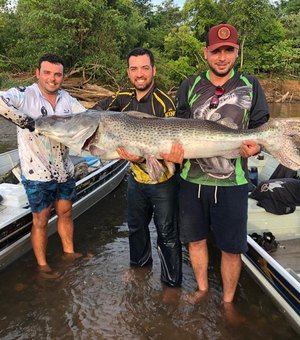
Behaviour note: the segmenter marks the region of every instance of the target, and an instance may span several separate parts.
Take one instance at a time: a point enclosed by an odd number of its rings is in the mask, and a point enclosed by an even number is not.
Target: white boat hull
[[[0,242],[0,270],[4,268],[11,263],[27,252],[32,248],[30,239],[31,223],[31,213],[30,208],[5,207],[3,205],[0,218],[0,229],[1,233]],[[121,160],[114,160],[105,163],[103,166],[76,182],[77,194],[77,199],[73,204],[73,220],[79,216],[115,189],[121,182],[127,172],[128,162]],[[50,218],[48,226],[48,236],[54,234],[57,230],[57,217],[53,210],[53,216]],[[12,225],[11,230],[6,231],[5,228],[9,229],[8,225]],[[14,157],[15,161],[17,165],[17,158]],[[3,165],[2,169],[8,170]],[[18,224],[17,228],[13,224]],[[6,217],[6,223],[3,217]]]

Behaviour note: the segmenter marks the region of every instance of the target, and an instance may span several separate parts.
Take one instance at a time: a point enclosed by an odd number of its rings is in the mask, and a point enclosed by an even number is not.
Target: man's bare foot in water
[[[38,274],[41,278],[46,279],[57,279],[62,275],[59,272],[53,271],[49,265],[38,265]]]
[[[246,321],[246,317],[239,313],[235,306],[232,302],[223,302],[224,312],[225,312],[225,316],[228,322],[233,326],[237,326]]]
[[[207,295],[208,291],[206,291],[196,290],[195,292],[187,295],[184,298],[185,301],[191,304],[196,304],[198,303]]]
[[[76,252],[72,253],[66,253],[64,252],[62,256],[62,257],[64,260],[68,260],[72,261],[81,258],[84,260],[88,260],[93,258],[94,256],[93,254],[89,252],[84,255],[81,253]]]
[[[165,304],[174,304],[178,303],[180,299],[181,289],[178,287],[164,287],[162,293],[162,302]]]
[[[77,252],[69,253],[64,252],[62,256],[62,259],[65,260],[69,261],[73,261],[75,260],[83,257],[83,254]]]

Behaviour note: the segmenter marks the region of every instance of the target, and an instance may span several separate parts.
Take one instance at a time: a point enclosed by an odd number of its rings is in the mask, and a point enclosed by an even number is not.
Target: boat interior
[[[248,217],[248,233],[250,236],[254,234],[261,235],[271,233],[275,239],[276,247],[267,252],[300,283],[300,206],[295,206],[295,211],[290,211],[284,214],[276,214],[266,211],[263,207],[258,205],[258,201],[253,198],[249,198]],[[269,181],[272,175],[279,165],[278,161],[266,153],[263,152],[259,157],[250,157],[248,164],[250,169],[256,169],[257,173],[257,185],[263,181]],[[293,182],[300,186],[300,171],[293,173],[294,178],[299,182]],[[300,200],[300,189],[295,193],[299,202]]]

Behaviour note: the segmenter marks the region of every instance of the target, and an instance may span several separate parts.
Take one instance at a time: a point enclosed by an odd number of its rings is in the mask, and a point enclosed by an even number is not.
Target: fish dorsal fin
[[[141,112],[135,111],[126,111],[128,112],[123,112],[129,115],[130,116],[137,118],[141,118],[154,119],[158,119],[158,117],[156,117],[156,116]]]

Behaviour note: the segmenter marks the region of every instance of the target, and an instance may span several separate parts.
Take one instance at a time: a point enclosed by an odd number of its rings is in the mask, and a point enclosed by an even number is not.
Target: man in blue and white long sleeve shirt
[[[61,88],[64,78],[64,62],[60,57],[52,54],[46,54],[41,57],[36,72],[37,82],[30,86],[13,88],[4,93],[0,98],[0,114],[17,125],[18,146],[22,176],[22,183],[24,184],[33,216],[33,221],[31,235],[32,245],[38,264],[38,268],[42,276],[51,278],[57,276],[48,265],[46,257],[47,235],[47,226],[51,211],[54,206],[58,217],[57,228],[60,236],[65,257],[75,258],[81,255],[74,252],[73,235],[72,204],[75,194],[74,167],[69,157],[69,149],[63,145],[44,136],[34,133],[34,120],[41,116],[57,115],[62,116],[82,112],[86,110],[78,101]]]

